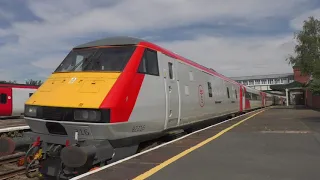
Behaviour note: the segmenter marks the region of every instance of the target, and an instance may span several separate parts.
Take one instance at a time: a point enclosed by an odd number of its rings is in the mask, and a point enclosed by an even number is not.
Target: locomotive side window
[[[33,94],[34,93],[29,93],[29,97],[31,97]]]
[[[211,82],[208,82],[208,89],[209,97],[212,97],[212,91]]]
[[[173,79],[173,64],[170,62],[168,62],[169,72],[169,78],[172,79]]]
[[[158,60],[157,56],[157,52],[153,50],[149,49],[146,49],[143,56],[139,66],[138,71],[140,73],[152,75],[159,76]]]
[[[189,75],[190,81],[193,81],[194,79],[193,72],[191,71],[189,71]]]
[[[229,99],[230,97],[229,88],[227,86],[227,95]]]
[[[7,94],[1,94],[0,97],[0,103],[2,104],[6,104],[7,102]]]

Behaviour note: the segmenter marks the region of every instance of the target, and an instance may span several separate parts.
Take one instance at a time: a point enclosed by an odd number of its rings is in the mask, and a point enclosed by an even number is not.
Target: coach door
[[[0,87],[0,116],[11,116],[12,110],[12,89],[10,88],[4,87]]]
[[[179,108],[180,103],[179,84],[177,73],[176,61],[172,58],[162,54],[160,55],[164,57],[161,61],[163,63],[162,68],[163,66],[164,76],[165,91],[166,97],[166,114],[165,129],[177,126],[180,118],[180,106]]]

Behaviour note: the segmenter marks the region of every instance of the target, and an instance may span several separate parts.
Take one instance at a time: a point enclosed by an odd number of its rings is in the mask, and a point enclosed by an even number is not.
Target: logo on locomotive
[[[70,79],[69,84],[71,84],[75,82],[77,78],[75,77],[74,77]]]
[[[198,90],[199,104],[202,108],[203,107],[205,103],[204,90],[202,86],[200,85],[198,86]]]

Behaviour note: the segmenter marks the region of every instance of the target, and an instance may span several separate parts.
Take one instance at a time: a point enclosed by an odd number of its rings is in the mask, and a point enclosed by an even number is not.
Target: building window
[[[210,82],[206,83],[208,84],[208,89],[209,97],[212,97],[212,90],[211,83]]]
[[[2,104],[6,104],[7,102],[7,94],[0,94],[0,103]]]
[[[274,84],[274,79],[270,79],[270,84]]]
[[[142,59],[139,66],[138,71],[140,73],[151,75],[159,76],[158,60],[157,56],[157,52],[153,50],[147,49],[145,51]]]

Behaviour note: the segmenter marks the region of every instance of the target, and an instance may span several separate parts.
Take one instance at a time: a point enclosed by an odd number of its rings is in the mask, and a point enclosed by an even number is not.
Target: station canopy
[[[272,90],[279,91],[285,91],[285,89],[301,89],[306,87],[306,85],[297,81],[293,81],[293,82],[286,84],[282,84],[270,85],[270,87]]]

